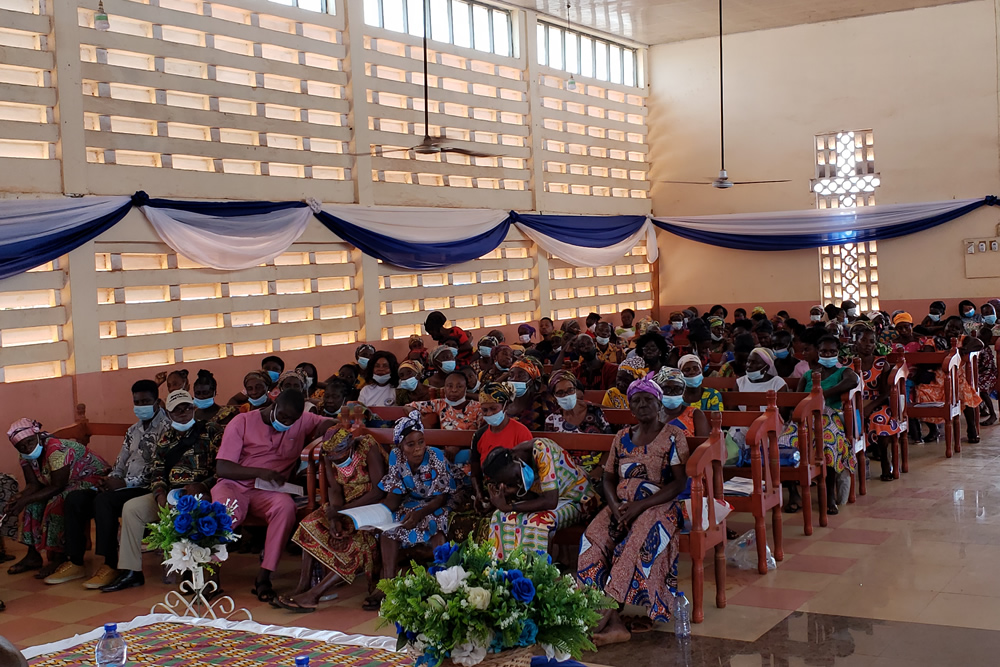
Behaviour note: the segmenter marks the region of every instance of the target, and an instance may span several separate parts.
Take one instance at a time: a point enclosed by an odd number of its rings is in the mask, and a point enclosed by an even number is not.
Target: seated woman
[[[4,513],[14,516],[21,515],[21,542],[29,548],[24,558],[8,569],[8,574],[17,574],[33,570],[40,570],[34,577],[40,580],[48,577],[66,560],[65,541],[64,503],[66,496],[75,491],[86,490],[97,490],[111,467],[97,455],[76,441],[58,439],[43,431],[40,423],[25,417],[12,424],[6,434],[20,456],[21,469],[25,477],[25,489],[14,497]],[[40,550],[47,551],[48,563],[43,566]]]
[[[512,449],[496,448],[487,457],[483,466],[491,501],[496,510],[491,517],[489,529],[489,541],[497,557],[503,558],[519,547],[528,550],[548,552],[550,534],[560,528],[570,525],[583,518],[596,507],[597,494],[585,472],[574,462],[567,452],[550,440],[536,439],[520,443]]]
[[[405,360],[415,361],[419,363],[424,370],[429,367],[429,353],[423,342],[422,338],[417,334],[411,334],[408,341],[408,353]],[[424,378],[421,376],[420,381],[422,382]]]
[[[912,325],[913,321],[912,317],[908,312],[900,311],[892,317],[894,335],[892,341],[892,348],[894,351],[913,352],[921,351],[921,343],[918,337],[914,334]]]
[[[346,382],[349,388],[349,393],[346,397],[346,400],[357,400],[361,387],[364,383],[362,376],[363,372],[357,363],[349,363],[341,366],[338,371],[337,377]]]
[[[294,612],[315,611],[321,598],[332,588],[343,583],[351,584],[359,572],[368,578],[370,593],[374,583],[372,579],[377,553],[377,543],[373,532],[353,530],[353,526],[339,514],[340,510],[365,506],[381,502],[386,494],[377,486],[386,473],[386,454],[370,434],[355,438],[347,429],[337,428],[328,430],[322,445],[322,470],[328,485],[327,503],[302,520],[291,539],[303,549],[299,584],[292,596],[280,596],[275,600],[279,606]],[[325,568],[327,574],[313,587],[312,582],[314,567],[317,563]]]
[[[606,420],[601,407],[583,400],[583,389],[575,376],[570,371],[558,370],[552,373],[548,386],[549,393],[556,401],[558,407],[548,414],[545,423],[545,431],[554,432],[569,432],[595,434],[607,434],[613,431]],[[570,454],[578,465],[586,471],[593,481],[599,480],[603,472],[604,454],[596,451],[571,451]],[[581,340],[590,336],[580,336]]]
[[[396,389],[399,382],[398,363],[394,354],[386,351],[380,351],[372,355],[365,374],[365,385],[361,390],[358,401],[367,407],[376,407],[396,405]]]
[[[270,384],[268,376],[262,371],[250,371],[244,378],[243,382],[244,392],[235,395],[229,400],[228,405],[236,407],[243,413],[267,407],[272,403],[268,391]]]
[[[703,369],[700,357],[694,354],[688,354],[678,360],[679,368],[683,374],[685,383],[684,402],[703,411],[721,411],[723,407],[723,401],[721,393],[716,389],[703,386]]]
[[[515,389],[515,397],[506,410],[511,419],[519,422],[531,431],[536,432],[542,431],[549,411],[548,397],[541,389],[541,365],[531,357],[527,357],[514,363],[508,376],[508,381]]]
[[[595,328],[595,340],[598,358],[603,362],[618,365],[625,359],[625,353],[622,347],[618,342],[616,337],[609,322],[598,322]]]
[[[521,345],[527,348],[534,344],[534,340],[536,333],[536,329],[530,325],[525,323],[523,323],[518,326],[518,339]]]
[[[663,421],[660,409],[662,394],[659,386],[647,378],[632,382],[628,390],[631,408],[638,424],[619,432],[612,445],[608,460],[614,463],[604,472],[603,485],[608,504],[588,526],[581,544],[577,576],[581,583],[598,588],[621,605],[631,604],[646,607],[648,616],[653,622],[665,623],[670,620],[674,594],[677,588],[678,537],[682,528],[680,496],[687,486],[685,467],[689,452],[684,431]],[[616,609],[606,610],[592,640],[599,646],[628,640],[630,635]]]
[[[419,413],[426,428],[437,428],[447,430],[476,430],[482,425],[482,415],[479,402],[467,400],[467,376],[459,371],[453,371],[447,375],[441,398],[411,403],[408,408]]]
[[[732,345],[726,338],[725,323],[723,319],[719,317],[709,317],[707,321],[711,338],[710,353],[718,355],[725,361],[731,360],[732,356]]]
[[[387,494],[383,502],[394,514],[395,518],[401,525],[381,533],[379,541],[382,558],[382,579],[394,578],[398,571],[400,550],[428,544],[433,548],[445,543],[452,508],[448,502],[455,489],[444,454],[438,449],[426,446],[420,414],[414,412],[396,422],[393,435],[394,447],[390,454],[387,471],[378,488]],[[378,611],[385,594],[378,591],[367,598],[363,608],[372,611]]]
[[[973,302],[969,300],[962,300],[959,304],[959,313],[964,329],[966,333],[974,333],[982,325],[983,319],[979,311]]]
[[[797,385],[797,380],[809,371],[809,363],[795,356],[792,333],[787,330],[781,330],[776,332],[772,338],[775,370],[777,375]]]
[[[928,311],[928,315],[924,317],[920,325],[928,334],[938,334],[943,330],[944,324],[943,320],[947,309],[946,304],[942,301],[935,301],[930,304]]]
[[[574,339],[572,346],[575,353],[574,358],[579,358],[579,362],[571,364],[570,369],[578,379],[581,389],[605,391],[615,385],[615,381],[618,369],[616,364],[605,362],[599,358],[594,338],[588,335],[582,335]]]
[[[456,370],[457,366],[454,348],[442,345],[434,349],[431,353],[430,357],[432,366],[433,374],[424,381],[424,384],[428,386],[432,398],[436,398],[439,394],[440,390],[443,389],[448,374]]]
[[[755,348],[748,357],[745,374],[737,379],[737,391],[742,392],[752,392],[783,391],[787,389],[787,382],[777,374],[774,351],[764,346]],[[740,406],[740,410],[745,410],[745,406]]]
[[[672,348],[661,334],[657,331],[649,331],[636,339],[635,353],[644,364],[640,369],[635,362],[628,365],[638,368],[642,375],[658,372],[662,368],[669,365],[670,357]]]
[[[842,394],[857,385],[858,378],[852,369],[837,365],[841,342],[833,336],[823,335],[818,330],[811,330],[803,341],[803,358],[810,363],[810,372],[800,379],[797,392],[810,392],[813,387],[813,370],[821,373],[821,385],[825,399],[823,418],[823,439],[825,459],[827,470],[827,510],[829,514],[838,514],[838,481],[844,472],[854,473],[858,461],[845,433],[843,415]],[[797,425],[791,420],[779,438],[779,447],[798,447]]]
[[[169,374],[165,372],[159,372],[155,377],[155,381],[158,386],[166,385],[166,392],[168,395],[174,391],[180,390],[189,391],[189,371],[186,369],[179,369],[170,372]]]
[[[317,369],[315,365],[309,362],[301,362],[294,368],[305,376],[305,384],[304,393],[308,401],[318,406],[322,404],[323,393],[325,385],[319,381]]]
[[[825,326],[823,323],[826,316],[826,311],[822,305],[815,305],[811,307],[809,315],[810,326]]]
[[[356,364],[358,365],[363,372],[366,371],[371,361],[372,356],[377,352],[374,346],[370,344],[361,344],[356,348],[355,353]],[[363,384],[358,387],[359,389]]]
[[[961,357],[961,365],[959,369],[959,390],[961,406],[967,427],[967,438],[969,443],[978,443],[980,439],[976,430],[974,409],[982,404],[983,398],[973,390],[966,378],[966,371],[970,352],[983,350],[983,342],[974,336],[965,336],[961,341],[959,349]],[[933,380],[929,382],[921,382],[917,379],[916,403],[943,403],[946,397],[945,386],[945,372],[936,367],[933,371]],[[949,340],[959,336],[954,329],[961,326],[957,318],[949,318],[944,331]],[[939,419],[926,419],[931,428],[930,434],[924,438],[924,442],[932,441],[937,438],[937,426],[943,422]]]
[[[492,346],[490,354],[490,362],[489,367],[480,374],[479,380],[483,385],[494,382],[505,381],[510,370],[514,362],[514,356],[513,349],[508,345],[502,343],[498,343]]]
[[[224,427],[241,411],[234,406],[219,406],[215,401],[217,393],[217,382],[213,374],[208,370],[200,369],[193,386],[194,390],[193,394],[194,404],[196,408],[195,419],[205,421],[214,422]]]
[[[981,422],[981,426],[989,426],[997,423],[997,413],[991,396],[997,387],[997,366],[994,345],[994,335],[990,321],[986,320],[985,325],[978,331],[978,337],[982,342],[984,347],[979,356],[979,373],[980,395],[983,399],[983,404],[985,408],[986,418]],[[993,308],[992,304],[987,304],[983,307]],[[991,315],[983,317],[996,317]]]
[[[424,369],[420,362],[408,359],[400,364],[398,370],[399,382],[396,391],[396,405],[405,405],[413,402],[430,400],[431,396],[429,387],[422,382]]]
[[[605,394],[602,403],[604,407],[616,409],[629,409],[629,404],[627,396],[627,390],[630,384],[641,377],[636,369],[622,365],[619,369],[616,375],[616,385],[608,390]]]
[[[679,428],[687,434],[701,437],[710,435],[710,426],[707,418],[703,412],[694,405],[689,405],[684,402],[684,393],[687,388],[683,374],[679,369],[663,367],[655,376],[650,376],[655,383],[661,388],[662,396],[661,401],[664,421]]]
[[[272,400],[275,400],[280,393],[286,390],[293,389],[300,392],[304,395],[308,395],[306,388],[308,379],[305,372],[297,368],[295,369],[282,372],[270,393]],[[306,411],[311,412],[319,412],[316,404],[307,399],[305,407]]]
[[[744,375],[746,371],[746,364],[749,354],[757,345],[752,334],[740,334],[734,337],[733,354],[733,359],[723,364],[717,374],[721,377],[738,377]]]
[[[890,388],[887,380],[892,367],[885,356],[876,355],[876,337],[874,331],[869,330],[860,334],[854,344],[854,356],[860,360],[862,381],[864,382],[864,415],[866,427],[866,447],[872,450],[875,455],[870,457],[881,462],[881,481],[893,481],[892,466],[899,463],[891,460],[889,445],[891,436],[901,433],[900,427],[893,415],[894,407],[889,404]]]
[[[477,373],[477,376],[481,376],[495,367],[492,358],[493,349],[500,344],[498,340],[488,335],[483,337],[479,340],[477,348],[478,356],[472,364]]]

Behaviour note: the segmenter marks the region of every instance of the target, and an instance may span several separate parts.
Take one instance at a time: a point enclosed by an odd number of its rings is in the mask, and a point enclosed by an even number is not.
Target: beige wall
[[[653,183],[654,215],[698,215],[812,208],[816,204],[807,182],[814,176],[813,135],[836,130],[874,129],[876,166],[883,182],[876,195],[879,203],[901,203],[984,196],[998,191],[997,25],[993,1],[980,1],[869,17],[726,36],[727,166],[732,180],[792,179],[792,183],[738,187],[725,191],[707,187]],[[652,47],[650,51],[650,137],[653,181],[711,179],[718,170],[718,40],[696,40]],[[691,303],[816,302],[820,293],[817,251],[758,253],[717,249],[660,232],[660,314],[675,305]],[[1000,279],[965,279],[962,238],[994,234],[1000,211],[985,209],[930,231],[878,244],[881,305],[911,299],[992,297],[1000,293]]]

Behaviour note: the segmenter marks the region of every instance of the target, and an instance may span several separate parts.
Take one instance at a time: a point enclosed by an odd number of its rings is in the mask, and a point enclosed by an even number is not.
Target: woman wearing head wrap
[[[550,408],[549,403],[549,398],[542,389],[541,380],[542,375],[540,363],[532,357],[526,357],[515,362],[512,367],[507,380],[515,390],[515,398],[505,410],[509,417],[534,432],[542,431]]]
[[[740,334],[734,338],[733,356],[733,360],[723,364],[719,371],[719,377],[739,377],[746,373],[746,363],[750,353],[756,345],[752,334]]]
[[[347,428],[335,427],[328,430],[321,445],[322,473],[327,483],[327,502],[302,520],[291,539],[303,549],[299,584],[291,596],[279,596],[276,601],[279,606],[297,612],[316,610],[322,596],[330,589],[342,583],[351,584],[360,571],[368,578],[369,593],[374,586],[373,575],[377,550],[376,539],[371,531],[355,531],[349,519],[340,514],[341,510],[356,508],[381,502],[386,494],[377,486],[386,472],[386,454],[370,434],[355,437]],[[325,577],[316,585],[312,586],[312,574],[316,562],[326,569]]]
[[[865,387],[863,394],[866,426],[866,443],[872,454],[870,458],[881,461],[881,481],[890,481],[894,479],[889,447],[891,437],[901,432],[899,425],[893,415],[894,406],[889,405],[890,389],[888,382],[888,376],[893,367],[886,358],[885,354],[878,351],[874,330],[864,329],[857,337],[853,345],[854,356],[859,360],[861,368],[861,377]]]
[[[41,423],[23,417],[12,424],[7,433],[8,438],[20,457],[21,469],[25,477],[25,492],[4,509],[8,516],[21,515],[21,542],[28,547],[27,555],[7,571],[14,574],[41,569],[36,578],[43,579],[50,576],[63,564],[72,565],[66,560],[64,507],[66,496],[77,490],[96,490],[110,470],[108,464],[85,446],[75,441],[55,438],[43,430]],[[48,563],[43,567],[41,550],[47,551]]]
[[[307,376],[303,370],[297,368],[282,372],[269,394],[272,401],[276,400],[278,395],[283,391],[293,389],[299,391],[308,396],[306,388],[307,382]],[[306,410],[312,412],[317,411],[316,405],[307,399],[306,404]]]
[[[607,408],[618,409],[628,409],[629,405],[627,396],[627,392],[629,385],[641,376],[639,370],[622,364],[617,370],[615,386],[607,390],[602,401],[602,406]]]
[[[536,329],[528,323],[519,324],[518,331],[518,339],[521,345],[525,347],[532,345],[536,334]]]
[[[408,345],[408,352],[406,360],[414,361],[420,364],[422,369],[427,369],[429,366],[429,354],[420,335],[416,334],[412,334],[409,338]],[[417,379],[422,383],[425,378],[421,376]]]
[[[235,395],[229,400],[228,405],[237,406],[243,412],[264,408],[271,404],[271,397],[268,390],[270,385],[268,377],[263,371],[255,370],[246,374],[243,381],[244,391]]]
[[[497,339],[492,336],[487,335],[480,338],[476,350],[477,354],[472,366],[475,370],[478,378],[488,371],[494,368],[493,357],[493,351],[500,343]]]
[[[433,373],[425,382],[431,390],[432,397],[437,396],[440,390],[444,387],[446,379],[449,374],[457,369],[456,355],[453,348],[445,345],[442,345],[435,348],[430,355],[431,367]]]
[[[909,352],[917,352],[921,350],[921,344],[919,338],[913,333],[913,318],[908,312],[900,311],[893,315],[892,320],[894,330],[893,349],[898,351]]]
[[[479,402],[468,398],[468,376],[461,371],[454,371],[448,374],[445,384],[440,393],[440,398],[414,402],[407,405],[410,410],[419,412],[423,418],[431,420],[426,423],[433,427],[436,420],[436,428],[447,430],[476,430],[482,425],[482,415]],[[450,458],[459,453],[449,451]],[[455,462],[464,464],[465,460]]]
[[[746,373],[742,376],[737,378],[737,387],[739,392],[766,392],[770,390],[781,391],[788,389],[784,379],[779,376],[776,369],[774,352],[770,348],[758,347],[752,350],[747,360]],[[740,406],[740,410],[745,410],[745,406]]]
[[[489,362],[489,366],[480,374],[479,379],[480,383],[484,385],[488,383],[501,381],[505,380],[514,362],[514,354],[513,349],[509,345],[501,343],[497,343],[491,347],[491,352]]]
[[[708,421],[703,411],[693,405],[689,405],[684,402],[684,393],[687,387],[684,374],[676,368],[663,367],[652,378],[662,391],[663,416],[666,422],[680,428],[690,435],[695,435],[700,437],[709,435],[710,429]]]
[[[613,430],[606,420],[601,407],[583,400],[583,388],[573,373],[566,370],[558,370],[552,373],[548,386],[548,394],[556,400],[556,405],[546,418],[544,430],[551,432],[565,432],[595,434],[609,434]],[[590,475],[592,481],[599,480],[603,472],[604,457],[601,452],[570,451],[574,461]]]
[[[710,316],[707,320],[707,324],[711,338],[710,353],[724,357],[728,353],[733,349],[726,337],[725,321],[720,317]]]
[[[371,358],[376,353],[376,348],[370,344],[360,344],[355,351],[355,356],[357,364],[363,371],[367,369]]]
[[[584,584],[596,587],[622,605],[631,604],[645,607],[650,620],[662,623],[669,622],[677,586],[677,563],[681,528],[682,502],[678,497],[685,490],[688,480],[685,469],[689,452],[684,430],[667,423],[662,412],[660,387],[648,379],[640,379],[631,384],[627,393],[638,424],[617,433],[608,458],[617,463],[605,472],[603,485],[608,504],[587,527],[578,563],[578,579]],[[599,645],[628,640],[629,633],[615,609],[605,611],[601,632],[595,633],[594,640]]]
[[[701,358],[695,354],[689,354],[681,357],[678,362],[678,367],[684,376],[684,381],[686,386],[684,394],[684,402],[703,411],[719,411],[723,410],[722,394],[717,390],[703,385],[704,374]]]
[[[424,372],[424,368],[420,362],[408,359],[400,364],[398,369],[399,381],[396,391],[396,405],[403,405],[417,401],[429,400],[431,397],[429,387],[422,382]]]

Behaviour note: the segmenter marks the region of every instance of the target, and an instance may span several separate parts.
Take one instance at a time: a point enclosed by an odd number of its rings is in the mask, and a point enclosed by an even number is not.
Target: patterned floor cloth
[[[123,632],[128,648],[127,667],[189,667],[208,666],[231,667],[271,667],[292,666],[296,656],[309,655],[313,665],[353,667],[412,667],[412,661],[403,654],[365,647],[341,645],[312,640],[174,623],[158,623]],[[93,665],[96,641],[90,641],[66,650],[41,656],[30,662],[31,667],[76,667]]]

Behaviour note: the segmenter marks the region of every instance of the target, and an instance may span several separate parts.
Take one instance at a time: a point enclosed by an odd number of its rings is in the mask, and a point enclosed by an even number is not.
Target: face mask
[[[143,421],[147,421],[151,419],[155,416],[156,406],[154,405],[147,406],[134,406],[133,409],[136,418]]]
[[[27,460],[35,460],[39,458],[43,451],[43,446],[39,443],[30,453],[26,454],[21,454],[21,458]]]
[[[789,349],[785,348],[786,349],[778,349],[774,350],[775,357],[779,359],[784,359],[788,357],[790,353]]]
[[[929,313],[928,316],[929,319],[934,322],[938,322],[939,321],[941,316],[937,314],[931,313]]]
[[[680,407],[683,402],[683,395],[678,395],[666,396],[666,395],[661,398],[662,405],[666,408],[671,410]]]
[[[479,391],[481,386],[481,381],[477,380],[476,384],[472,388],[470,392],[475,393]]]
[[[337,411],[331,412],[329,411],[324,408],[323,411],[326,416],[332,417],[336,417],[340,415],[342,408],[342,407],[335,410]]]
[[[521,469],[522,482],[526,493],[532,486],[535,479],[535,472],[530,466],[522,462],[519,462]]]
[[[401,389],[409,391],[413,391],[418,387],[418,382],[416,377],[412,377],[400,381],[398,386]]]
[[[453,360],[450,360],[441,362],[441,368],[445,373],[449,373],[454,371],[456,367],[456,362]]]
[[[484,421],[489,425],[494,427],[499,426],[502,424],[505,417],[505,413],[501,409],[501,411],[493,415],[483,416]]]
[[[983,317],[985,323],[991,325],[995,324],[997,320],[997,316],[995,314],[993,315],[987,315]]]
[[[677,331],[681,330],[684,326],[683,322],[679,322],[675,321],[671,322],[671,326],[672,330]]]
[[[600,345],[604,346],[609,344],[610,342],[610,337],[596,337],[596,341],[598,345]]]
[[[445,402],[450,406],[452,407],[456,407],[465,403],[467,399],[462,399],[455,401],[445,398]]]
[[[531,340],[531,336],[526,334],[525,335],[521,335],[519,336],[519,340],[524,344],[528,344]]]
[[[525,395],[527,388],[527,382],[511,382],[515,390],[515,396],[518,397]]]
[[[266,402],[268,397],[266,393],[256,399],[248,397],[248,400],[251,405],[255,407],[258,407],[262,405]]]
[[[308,394],[310,393],[310,390],[313,385],[313,380],[311,377],[307,377],[305,383],[305,393]]]
[[[179,432],[185,432],[191,429],[195,423],[195,419],[193,417],[189,422],[183,423],[179,423],[175,421],[172,421],[172,428]]]
[[[364,357],[360,357],[357,361],[361,369],[366,369],[369,363],[369,358]]]
[[[588,326],[588,331],[593,332],[596,330],[596,324]]]
[[[713,333],[711,336],[712,340],[716,342],[719,342],[723,340],[723,336],[722,335],[718,335]]]
[[[269,378],[272,383],[277,382],[278,378],[279,380],[280,373],[276,371],[267,371],[267,374]]]
[[[556,353],[559,353],[562,349],[562,346],[561,346],[554,348],[554,350],[552,350]]]
[[[453,356],[457,357],[459,352],[458,348],[453,347],[449,347],[446,349],[450,350],[453,355]]]
[[[812,314],[810,316],[810,320],[814,322],[818,322],[822,320],[822,315],[818,315]]]
[[[968,318],[972,318],[975,314],[975,310],[968,310],[963,313],[964,317]]]
[[[488,347],[484,347],[480,346],[479,349],[479,353],[481,357],[489,358],[492,352],[492,348]]]
[[[818,361],[820,365],[827,368],[831,368],[836,367],[838,361],[838,357],[819,357]]]
[[[749,380],[753,382],[757,382],[763,379],[764,372],[759,370],[757,371],[747,371],[746,376]]]
[[[564,397],[557,397],[557,402],[560,408],[564,410],[572,410],[576,407],[578,398],[576,394],[572,394]]]
[[[193,402],[196,408],[201,409],[206,409],[211,407],[214,405],[215,401],[214,397],[210,397],[203,399],[194,398]]]
[[[856,308],[849,308],[847,312],[850,317],[857,317],[858,313],[858,309]]]
[[[685,385],[689,387],[700,387],[703,382],[703,374],[699,373],[698,375],[691,377],[684,376]]]
[[[339,469],[343,469],[348,467],[352,464],[353,460],[353,452],[344,462],[335,463],[335,466]]]
[[[391,374],[380,375],[373,375],[373,380],[376,384],[380,385],[384,385],[389,382],[391,378]]]
[[[273,418],[271,424],[274,429],[280,433],[286,432],[292,427],[287,425],[286,425],[279,421],[275,418]]]

